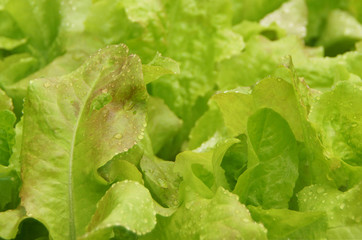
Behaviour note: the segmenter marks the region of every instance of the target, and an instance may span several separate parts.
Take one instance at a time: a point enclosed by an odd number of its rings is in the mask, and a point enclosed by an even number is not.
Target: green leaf
[[[263,108],[264,107],[272,109],[281,115],[287,121],[297,140],[302,140],[303,136],[302,123],[303,119],[301,119],[300,114],[298,110],[298,102],[292,84],[288,83],[286,78],[285,80],[278,78],[266,78],[259,82],[255,87],[252,93],[255,105],[259,108]]]
[[[5,10],[4,9],[0,9],[0,23],[1,21],[0,30],[0,49],[8,50],[8,51],[18,47],[26,43],[27,40],[25,39],[23,34],[22,32],[17,25],[17,24],[10,14]]]
[[[61,49],[59,43],[56,39],[58,35],[58,31],[60,23],[59,8],[56,1],[48,1],[42,0],[35,3],[25,0],[17,0],[13,1],[9,1],[6,6],[6,10],[10,13],[21,30],[28,39],[29,46],[28,47],[29,51],[41,61],[43,65],[48,62],[61,53]]]
[[[180,68],[178,63],[170,58],[166,57],[164,57],[159,53],[157,53],[155,57],[148,64],[144,65],[142,69],[145,83],[147,84],[165,75],[172,74],[179,74],[180,72]]]
[[[221,166],[225,152],[234,144],[240,140],[230,138],[223,141],[221,141],[214,147],[201,152],[201,148],[197,149],[194,151],[185,151],[177,155],[175,165],[174,172],[178,173],[183,179],[180,186],[180,194],[181,198],[190,199],[194,198],[194,195],[202,196],[206,198],[212,197],[214,193],[220,186],[227,189],[230,188],[227,182],[224,169]]]
[[[268,239],[322,239],[326,237],[326,232],[327,226],[326,217],[323,212],[300,212],[294,211],[287,209],[273,209],[265,210],[260,207],[248,206],[252,216],[255,221],[260,222],[267,228],[268,232]]]
[[[178,176],[174,173],[174,169],[175,163],[170,161],[165,161],[157,158],[153,156],[148,156],[146,155],[141,159],[140,166],[144,175],[145,184],[149,189],[157,201],[164,206],[173,207],[179,205],[179,188],[180,180]]]
[[[153,206],[153,201],[151,196],[147,189],[137,182],[127,181],[128,180],[113,184],[111,188],[106,193],[102,199],[98,202],[96,211],[90,223],[87,228],[87,234],[81,237],[80,239],[110,239],[112,232],[112,227],[117,226],[121,226],[130,231],[140,235],[150,232],[156,224],[156,213]]]
[[[362,5],[360,1],[356,0],[352,0],[348,1],[348,11],[355,16],[356,19],[360,22],[362,22]]]
[[[308,16],[307,35],[306,39],[307,43],[309,43],[313,44],[317,41],[321,34],[325,25],[325,23],[329,13],[334,9],[339,8],[339,6],[343,4],[344,1],[340,0],[321,0],[317,1],[311,0],[306,0],[306,2],[308,9]]]
[[[42,65],[44,65],[52,60],[62,52],[59,41],[56,41],[60,24],[59,4],[55,1],[40,0],[35,2],[26,0],[14,0],[7,3],[5,8],[11,15],[28,40],[27,49],[35,56],[39,59]]]
[[[267,15],[260,21],[261,25],[268,26],[274,22],[279,26],[284,29],[285,29],[288,34],[293,34],[298,36],[303,39],[306,35],[306,31],[308,11],[307,7],[304,0],[290,0],[282,5],[279,9]]]
[[[0,86],[2,86],[6,92],[13,100],[14,107],[14,111],[19,118],[21,116],[21,112],[23,105],[23,99],[25,95],[27,85],[22,88],[13,87],[15,83],[16,83],[23,78],[36,71],[39,66],[38,60],[26,52],[22,54],[14,54],[5,58],[2,62],[0,59]]]
[[[16,119],[15,115],[11,111],[7,110],[0,110],[0,164],[5,165],[7,166],[9,163],[9,159],[12,154],[12,148],[14,144],[15,140],[15,132],[14,127]]]
[[[13,107],[12,101],[0,88],[0,164],[7,166],[9,163],[9,159],[12,154],[12,148],[14,144],[15,139],[14,123],[15,125],[16,118],[12,111]]]
[[[351,239],[358,238],[362,233],[362,224],[358,224],[358,225],[349,226],[345,227],[338,227],[328,230],[327,234],[327,238],[330,239],[342,240],[345,239]]]
[[[168,154],[164,153],[161,156],[168,159],[173,159],[185,143],[195,122],[207,108],[206,104],[209,97],[214,91],[215,85],[215,71],[218,69],[216,63],[222,59],[233,55],[241,50],[243,45],[240,35],[231,30],[232,13],[231,2],[222,0],[211,1],[181,0],[174,4],[166,2],[164,5],[165,9],[165,18],[161,18],[164,23],[156,29],[160,29],[160,33],[158,31],[156,45],[162,54],[171,58],[180,63],[180,74],[165,76],[158,80],[151,83],[149,87],[151,95],[162,98],[172,111],[183,120],[184,124],[182,130],[172,142],[169,147]],[[227,43],[228,47],[221,48],[221,43]]]
[[[92,1],[86,0],[79,1],[67,0],[60,0],[59,3],[59,12],[61,19],[60,32],[62,35],[65,31],[66,36],[67,35],[71,32],[83,32],[85,27],[84,26],[84,22],[89,12],[89,8],[91,7],[92,3]]]
[[[312,106],[309,116],[309,119],[319,134],[321,142],[324,147],[325,155],[332,159],[336,158],[342,160],[348,164],[362,166],[362,144],[360,139],[362,139],[362,105],[361,101],[362,97],[362,81],[355,83],[348,81],[344,81],[337,84],[333,90],[322,94]]]
[[[148,103],[148,110],[147,108],[148,118],[147,131],[151,140],[152,144],[153,152],[157,154],[167,142],[175,136],[180,129],[182,125],[182,121],[170,110],[163,100],[155,97],[150,97]]]
[[[258,111],[248,119],[248,136],[255,152],[259,160],[259,164],[245,171],[239,178],[233,192],[240,196],[241,202],[265,208],[287,208],[289,201],[293,194],[293,190],[298,176],[298,155],[297,144],[288,124],[279,114],[270,109],[265,108]]]
[[[22,109],[23,101],[26,95],[28,85],[30,81],[39,78],[45,78],[56,77],[68,74],[78,68],[90,55],[103,46],[103,45],[97,38],[83,34],[67,34],[67,48],[65,54],[56,58],[46,66],[34,72],[35,68],[34,67],[35,62],[29,61],[32,59],[19,59],[20,63],[18,65],[11,62],[3,67],[5,69],[11,64],[13,64],[9,70],[4,71],[4,87],[9,95],[14,99],[15,107],[15,111],[18,116],[20,115],[19,111]],[[18,77],[16,79],[12,79],[13,75]],[[18,60],[15,58],[14,62]],[[19,71],[22,74],[18,74]]]
[[[248,93],[244,93],[237,90],[233,91],[228,91],[214,95],[212,98],[216,102],[219,107],[224,119],[226,126],[232,131],[232,135],[235,136],[246,132],[246,126],[248,117],[253,113],[254,109],[254,104],[252,95]]]
[[[216,33],[215,42],[216,59],[214,59],[218,62],[223,60],[231,58],[233,56],[238,54],[244,49],[245,45],[244,41],[242,36],[236,32],[230,29],[223,29],[221,30],[220,30]]]
[[[280,65],[282,57],[287,55],[291,55],[295,61],[295,65],[297,66],[305,61],[307,53],[304,49],[304,46],[300,39],[296,36],[292,35],[276,40],[274,39],[270,40],[263,36],[257,35],[249,39],[244,50],[239,54],[235,55],[229,59],[222,61],[218,67],[217,78],[217,84],[222,90],[226,90],[236,88],[240,86],[250,86],[267,77],[273,74],[274,72]]]
[[[276,25],[274,22],[267,26],[261,25],[260,23],[244,20],[246,21],[243,21],[239,24],[233,26],[233,31],[243,36],[244,41],[248,44],[249,40],[256,36],[257,35],[262,35],[266,37],[271,40],[276,40],[281,38],[285,36],[285,31]]]
[[[277,112],[288,121],[288,123],[291,127],[294,134],[298,140],[303,139],[303,134],[301,126],[302,124],[298,109],[298,103],[294,91],[293,86],[281,78],[268,77],[257,83],[251,93],[249,91],[245,92],[238,89],[231,91],[227,91],[216,94],[212,98],[218,105],[223,115],[226,125],[232,132],[234,137],[235,136],[246,133],[246,126],[248,117],[260,108],[270,108]]]
[[[3,8],[5,8],[4,6],[0,6],[0,19],[1,23],[0,28],[0,36],[14,40],[18,40],[23,39],[24,36],[22,32],[19,28],[17,24],[14,19],[8,11]],[[5,2],[4,5],[6,5]],[[7,49],[10,50],[12,49]]]
[[[282,3],[286,1],[287,0],[278,0],[274,1],[260,0],[252,1],[246,0],[236,1],[238,0],[233,0],[234,8],[233,7],[234,17],[233,22],[239,23],[242,20],[250,20],[257,21],[261,19],[267,14],[278,8]]]
[[[13,104],[11,98],[8,97],[4,91],[0,89],[0,110],[11,110],[9,111],[13,110]]]
[[[323,155],[323,147],[319,140],[316,132],[307,119],[310,111],[311,105],[316,97],[321,93],[308,86],[304,79],[298,77],[291,61],[291,58],[285,58],[283,63],[284,69],[291,79],[290,80],[293,84],[296,98],[299,104],[296,105],[301,117],[301,126],[303,134],[303,141],[305,145],[305,148],[300,149],[300,174],[296,188],[299,192],[303,187],[315,183],[336,184],[340,181],[332,178],[330,171],[334,169],[333,164]]]
[[[237,196],[220,187],[217,191],[215,195],[208,199],[199,197],[191,201],[184,203],[171,217],[165,218],[158,218],[158,224],[154,230],[140,239],[160,239],[164,240],[171,239],[181,240],[186,239],[194,240],[201,239],[208,239],[212,240],[221,239],[267,239],[266,234],[266,229],[261,225],[253,221],[247,208],[239,202]]]
[[[18,232],[16,236],[15,240],[25,239],[34,240],[49,240],[49,233],[45,226],[40,222],[36,220],[33,218],[25,218],[20,224],[18,228]]]
[[[360,237],[360,233],[362,218],[362,205],[360,200],[362,195],[361,187],[361,183],[360,183],[344,193],[332,187],[318,184],[306,187],[302,191],[298,193],[298,202],[300,207],[300,211],[306,212],[315,211],[321,211],[325,212],[328,218],[328,227],[327,236],[333,236],[334,232],[337,236],[336,239],[356,239]]]
[[[18,231],[18,227],[21,222],[25,217],[25,210],[22,206],[20,208],[12,210],[8,210],[3,212],[0,212],[0,237],[6,239],[11,239],[15,238]]]
[[[25,77],[37,70],[39,66],[39,62],[32,56],[26,53],[21,53],[23,54],[14,54],[5,58],[3,61],[0,61],[0,68],[1,72],[0,77],[0,81],[1,85],[5,87],[5,88],[10,85],[15,83]]]
[[[180,186],[182,194],[187,196],[183,196],[183,198],[187,197],[189,191],[185,191],[185,187],[187,186],[199,195],[210,199],[213,195],[213,191],[209,188],[214,184],[215,179],[212,173],[212,151],[202,153],[198,153],[189,151],[184,151],[177,155],[175,163],[174,171],[182,177],[183,181]]]
[[[234,188],[236,184],[237,180],[242,173],[246,170],[248,161],[248,146],[247,139],[246,135],[241,135],[237,138],[241,141],[237,143],[235,143],[226,151],[224,156],[222,159],[221,166],[225,171],[225,176],[228,183],[230,187],[230,189],[234,189]]]
[[[210,148],[213,148],[217,143],[219,141],[226,137],[230,137],[228,131],[225,126],[224,120],[220,110],[212,100],[209,104],[209,110],[204,113],[196,122],[190,133],[189,137],[188,148],[192,150],[199,148],[200,151],[205,151]]]
[[[114,44],[119,43],[131,38],[138,37],[141,33],[142,29],[140,25],[131,21],[128,17],[126,10],[124,6],[121,1],[105,0],[101,1],[98,1],[91,5],[89,13],[85,22],[85,31],[100,37],[106,44]]]
[[[16,124],[15,129],[15,143],[13,146],[12,150],[12,154],[9,160],[9,168],[10,168],[16,171],[19,177],[20,177],[21,173],[21,165],[20,158],[22,142],[23,132],[23,119],[22,119]]]
[[[19,202],[19,197],[20,179],[16,172],[10,168],[0,165],[0,190],[1,188],[0,197],[0,212],[5,211],[9,209],[14,209],[18,206]]]
[[[131,180],[136,181],[142,184],[143,184],[142,174],[141,173],[137,168],[137,167],[128,161],[122,160],[112,160],[100,168],[98,170],[99,175],[101,175],[107,182],[112,183],[119,181],[127,180]]]
[[[36,80],[30,83],[24,109],[24,120],[23,137],[21,158],[23,171],[22,175],[23,185],[21,192],[22,204],[33,217],[44,223],[53,239],[73,239],[84,234],[84,230],[96,208],[96,204],[107,189],[106,183],[97,174],[97,169],[106,163],[119,153],[126,151],[138,142],[138,138],[145,129],[145,111],[147,94],[142,78],[141,61],[134,55],[128,55],[128,48],[123,45],[109,47],[101,50],[78,69],[71,74],[56,78]],[[92,110],[91,105],[92,101],[103,92],[108,92],[112,97],[112,101],[98,110]]]
[[[0,49],[11,50],[24,44],[25,42],[26,44],[26,39],[13,39],[6,37],[0,36]]]
[[[115,227],[113,228],[113,232],[114,236],[109,240],[137,240],[138,238],[138,236],[134,233],[122,227]]]
[[[362,39],[362,25],[351,15],[347,12],[339,10],[334,10],[329,14],[325,28],[320,38],[317,43],[324,46],[325,50],[327,56],[335,56],[338,54],[354,49],[354,45],[357,41]]]
[[[215,179],[215,184],[213,187],[214,192],[218,187],[222,186],[224,188],[228,190],[230,190],[230,188],[227,182],[227,180],[225,176],[225,172],[223,168],[221,167],[223,160],[224,157],[228,149],[236,143],[240,142],[239,141],[238,139],[228,139],[223,142],[219,143],[215,148],[213,152],[212,161],[213,171],[213,175]]]

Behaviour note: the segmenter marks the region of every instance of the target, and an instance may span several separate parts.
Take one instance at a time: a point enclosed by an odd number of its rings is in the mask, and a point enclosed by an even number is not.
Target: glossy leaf
[[[14,144],[15,140],[15,133],[14,126],[16,119],[15,115],[11,111],[7,110],[0,110],[0,164],[5,165],[7,166],[9,163],[9,159],[12,153],[12,148]]]
[[[73,239],[85,233],[85,228],[96,208],[96,204],[107,189],[106,183],[97,176],[96,170],[110,160],[117,154],[126,151],[138,142],[138,136],[144,131],[145,123],[145,102],[147,95],[142,79],[141,62],[135,55],[128,56],[128,49],[123,45],[109,47],[100,51],[74,72],[59,78],[34,80],[30,85],[24,108],[24,121],[22,151],[21,156],[23,172],[23,184],[21,192],[22,204],[31,215],[46,225],[52,238],[56,240],[66,238]],[[98,110],[91,107],[100,101],[97,96],[108,93],[113,100]],[[41,148],[46,144],[48,149]],[[40,99],[47,99],[46,103]]]
[[[3,212],[0,212],[0,237],[6,239],[11,239],[15,238],[18,230],[18,227],[20,223],[25,217],[25,209],[21,207],[20,208],[12,210],[8,210]]]
[[[248,119],[248,136],[260,163],[246,171],[239,177],[234,192],[241,197],[241,202],[265,208],[284,208],[288,207],[288,203],[293,194],[293,190],[298,176],[298,160],[296,140],[286,121],[278,114],[272,110],[266,108],[258,111]]]
[[[294,211],[287,209],[273,209],[265,210],[260,207],[248,206],[249,209],[254,220],[259,221],[268,229],[268,239],[320,239],[326,237],[327,221],[326,215],[322,212],[300,212]]]
[[[170,218],[166,219],[158,218],[160,224],[156,226],[155,230],[141,239],[175,239],[179,240],[186,239],[210,239],[214,240],[222,238],[231,239],[267,239],[266,234],[266,229],[260,224],[254,222],[245,206],[239,202],[237,196],[220,187],[212,198],[200,198],[184,203]]]
[[[87,228],[87,234],[81,237],[80,239],[109,239],[112,234],[112,226],[120,226],[139,235],[142,235],[152,230],[156,223],[156,213],[153,207],[153,201],[150,194],[147,189],[137,182],[131,181],[123,181],[118,183],[113,184],[111,188],[106,193],[97,205],[97,209],[90,223]]]
[[[362,105],[361,101],[362,97],[362,81],[354,83],[350,82],[341,82],[331,91],[320,96],[312,106],[309,118],[313,125],[320,134],[321,141],[324,146],[326,155],[331,158],[338,158],[352,165],[362,166],[362,144],[360,140],[362,137]]]

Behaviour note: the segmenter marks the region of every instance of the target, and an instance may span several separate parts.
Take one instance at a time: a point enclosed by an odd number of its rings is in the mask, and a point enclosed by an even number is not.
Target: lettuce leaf
[[[78,0],[0,0],[0,239],[30,240],[85,239],[304,239],[355,239],[361,236],[360,188],[362,179],[361,111],[362,63],[362,4],[357,0],[211,0]]]
[[[84,65],[74,72],[59,78],[34,80],[29,87],[24,109],[24,121],[22,151],[21,155],[22,167],[27,170],[22,173],[23,183],[21,192],[22,204],[30,215],[37,218],[46,225],[53,239],[61,239],[66,238],[73,239],[84,234],[84,229],[96,208],[96,204],[107,189],[107,185],[97,177],[96,170],[113,158],[116,154],[126,151],[138,142],[145,125],[145,110],[147,94],[142,78],[141,63],[139,59],[133,55],[128,55],[128,50],[123,44],[103,49],[87,61]],[[40,147],[44,144],[48,146],[46,150]],[[48,99],[45,104],[39,99]],[[58,211],[54,211],[54,206],[58,206]],[[60,179],[64,184],[58,185]],[[130,123],[133,127],[125,127]],[[62,95],[61,100],[57,97]]]

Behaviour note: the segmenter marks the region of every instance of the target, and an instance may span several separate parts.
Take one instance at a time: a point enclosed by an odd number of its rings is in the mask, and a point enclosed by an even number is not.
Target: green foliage
[[[0,239],[58,240],[69,239],[125,240],[254,239],[357,239],[362,237],[362,67],[362,5],[360,0],[172,0],[0,0]]]

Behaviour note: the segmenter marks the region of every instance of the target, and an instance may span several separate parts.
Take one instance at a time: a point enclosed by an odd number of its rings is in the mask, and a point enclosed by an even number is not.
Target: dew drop
[[[191,209],[192,205],[192,202],[189,202],[185,204],[185,208],[187,209]]]
[[[324,188],[320,187],[317,189],[317,193],[323,193],[324,192]]]
[[[343,202],[340,206],[340,209],[344,209],[345,205]]]
[[[162,179],[160,177],[157,181],[158,183],[161,187],[167,189],[165,188],[169,188],[168,187],[167,183]]]
[[[123,134],[119,133],[115,135],[114,138],[119,139],[123,138],[122,137],[122,135]]]

